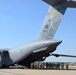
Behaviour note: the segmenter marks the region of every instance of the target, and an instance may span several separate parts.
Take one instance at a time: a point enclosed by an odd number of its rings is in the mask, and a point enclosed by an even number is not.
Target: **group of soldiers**
[[[54,69],[58,70],[61,69],[59,70],[67,69],[68,71],[68,63],[63,63],[53,62],[49,63],[45,62],[41,63],[43,62],[34,62],[36,63],[32,63],[30,68],[33,69]]]

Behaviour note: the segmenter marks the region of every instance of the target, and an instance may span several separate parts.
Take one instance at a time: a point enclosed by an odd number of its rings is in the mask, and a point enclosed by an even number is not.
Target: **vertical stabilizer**
[[[55,2],[55,5],[54,2],[53,2],[51,7],[50,6],[44,22],[40,34],[39,34],[39,37],[38,40],[49,40],[49,39],[53,39],[54,36],[58,27],[63,17],[64,14],[67,8],[67,3],[66,0],[63,1],[63,0],[62,0],[62,2],[57,3]],[[48,0],[46,0],[47,2]],[[52,2],[53,0],[51,0]],[[54,1],[56,1],[56,0],[54,0]],[[50,0],[49,1],[50,1]],[[58,0],[57,0],[58,1]]]

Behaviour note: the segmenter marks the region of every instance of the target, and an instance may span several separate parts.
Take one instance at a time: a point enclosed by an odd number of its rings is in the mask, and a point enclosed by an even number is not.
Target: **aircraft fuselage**
[[[2,62],[2,65],[11,65],[15,63],[17,63],[26,58],[26,57],[29,56],[31,53],[37,53],[37,52],[40,52],[40,50],[42,51],[42,50],[44,51],[47,50],[48,47],[50,47],[50,51],[49,52],[53,52],[53,50],[51,49],[51,47],[54,47],[53,49],[55,49],[61,43],[61,41],[55,41],[55,40],[51,41],[50,40],[45,40],[45,41],[36,41],[36,42],[33,42],[25,45],[22,45],[23,46],[17,47],[17,48],[14,48],[8,51],[8,57],[2,58],[2,61],[1,61]],[[4,56],[6,56],[4,55]],[[8,59],[8,58],[10,58]],[[8,61],[7,61],[8,60]]]

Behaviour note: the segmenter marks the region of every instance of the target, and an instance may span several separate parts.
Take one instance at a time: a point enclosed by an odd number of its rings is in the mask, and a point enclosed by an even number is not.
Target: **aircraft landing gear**
[[[3,65],[0,67],[4,69],[6,68],[9,68],[9,66]]]

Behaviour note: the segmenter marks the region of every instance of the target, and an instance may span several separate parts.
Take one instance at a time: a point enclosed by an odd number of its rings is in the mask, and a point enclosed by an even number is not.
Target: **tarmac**
[[[25,69],[0,69],[0,75],[76,75],[76,70],[39,70]]]

